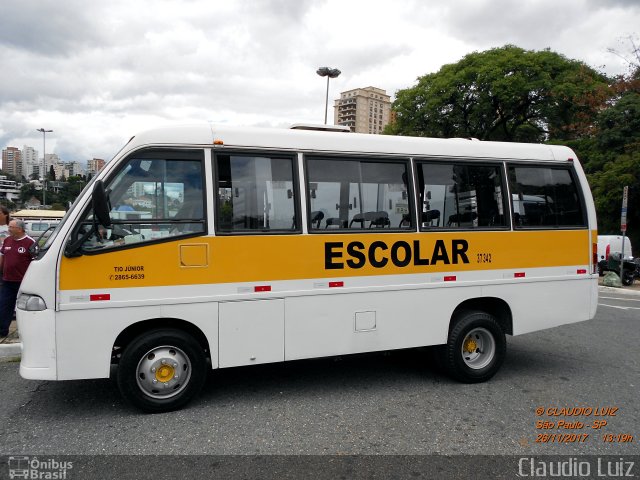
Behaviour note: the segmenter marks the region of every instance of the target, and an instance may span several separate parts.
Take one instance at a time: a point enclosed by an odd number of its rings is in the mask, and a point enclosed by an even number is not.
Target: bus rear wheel
[[[117,373],[117,383],[122,394],[130,403],[144,411],[152,413],[164,412],[179,409],[192,399],[201,389],[206,378],[207,361],[203,349],[194,338],[182,331],[173,329],[157,329],[138,336],[124,349]]]
[[[449,375],[458,380],[465,383],[477,383],[485,381],[494,376],[503,363],[506,353],[506,340],[504,332],[493,316],[484,312],[474,311],[460,314],[449,334],[448,341],[442,351],[443,355],[442,362]]]

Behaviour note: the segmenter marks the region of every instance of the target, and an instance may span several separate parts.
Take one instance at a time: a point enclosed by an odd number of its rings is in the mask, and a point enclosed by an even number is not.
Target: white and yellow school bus
[[[18,325],[23,344],[20,374],[27,379],[65,380],[108,377],[115,363],[121,394],[147,412],[180,408],[200,390],[208,369],[434,345],[448,373],[464,382],[482,382],[495,374],[505,358],[506,337],[593,318],[597,307],[596,216],[587,180],[575,154],[567,147],[294,130],[216,128],[206,124],[153,130],[134,136],[87,187],[32,263],[21,288],[18,304]]]

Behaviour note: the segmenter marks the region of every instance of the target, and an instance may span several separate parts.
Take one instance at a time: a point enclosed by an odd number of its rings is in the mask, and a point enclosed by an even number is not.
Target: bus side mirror
[[[29,252],[31,256],[32,259],[36,259],[38,256],[40,252],[40,246],[38,242],[39,241],[35,241],[29,248]]]
[[[92,197],[92,204],[95,217],[101,225],[107,228],[111,226],[109,200],[105,191],[103,180],[98,180],[94,185]]]

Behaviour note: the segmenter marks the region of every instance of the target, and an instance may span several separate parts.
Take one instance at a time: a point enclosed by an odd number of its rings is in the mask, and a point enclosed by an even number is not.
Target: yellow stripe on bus
[[[366,276],[531,268],[579,265],[589,265],[591,252],[588,230],[547,231],[498,232],[395,233],[381,234],[254,235],[240,236],[199,237],[71,258],[62,258],[60,276],[60,290],[73,290],[229,283]]]

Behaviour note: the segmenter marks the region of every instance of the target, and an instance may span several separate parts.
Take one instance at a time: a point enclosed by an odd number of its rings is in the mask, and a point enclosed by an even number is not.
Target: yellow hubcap
[[[465,352],[472,353],[476,351],[477,349],[477,343],[470,337],[468,337],[465,341],[464,346],[463,348]]]
[[[158,368],[155,375],[157,380],[164,383],[170,381],[174,376],[175,371],[173,367],[169,365],[163,365],[159,368]]]

